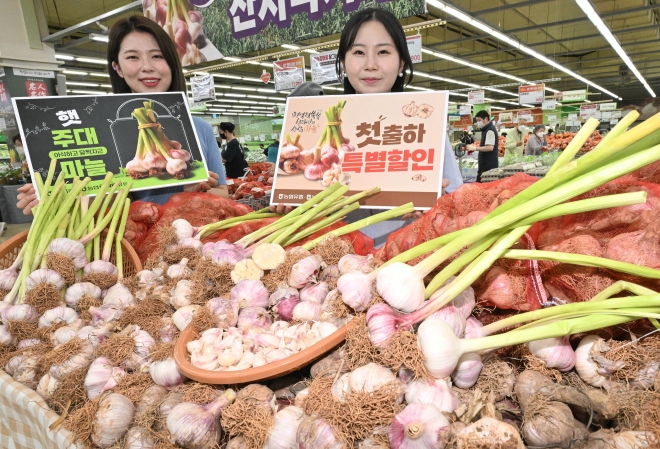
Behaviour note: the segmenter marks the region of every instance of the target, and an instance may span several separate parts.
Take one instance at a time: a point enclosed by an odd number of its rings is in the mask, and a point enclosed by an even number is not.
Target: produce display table
[[[57,430],[49,430],[49,426],[59,418],[57,414],[48,408],[44,400],[33,390],[20,383],[15,381],[4,371],[0,370],[0,447],[4,449],[67,449],[76,447],[70,432],[61,428]]]

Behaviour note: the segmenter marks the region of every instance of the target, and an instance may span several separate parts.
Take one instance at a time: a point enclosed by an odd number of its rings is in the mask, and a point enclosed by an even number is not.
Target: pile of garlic
[[[309,347],[337,331],[337,326],[331,322],[323,321],[314,322],[311,326],[308,322],[291,325],[285,321],[275,321],[267,330],[257,326],[242,329],[231,327],[225,330],[218,328],[210,329],[202,333],[201,338],[187,343],[187,348],[190,354],[192,364],[200,369],[219,371],[235,371],[262,366],[285,358]]]

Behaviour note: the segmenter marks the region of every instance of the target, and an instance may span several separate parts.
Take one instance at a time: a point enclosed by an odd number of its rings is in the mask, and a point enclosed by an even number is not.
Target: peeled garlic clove
[[[70,308],[61,306],[51,309],[47,310],[40,318],[38,324],[38,328],[49,326],[53,324],[60,323],[65,323],[68,325],[74,323],[78,318],[76,311]]]
[[[300,424],[303,420],[305,415],[301,408],[294,406],[288,406],[277,412],[273,424],[270,429],[265,443],[262,449],[287,449],[292,447],[296,447],[296,440],[298,428]]]
[[[325,299],[329,292],[329,288],[327,283],[323,282],[319,282],[318,284],[309,284],[301,289],[300,293],[300,297],[301,301],[313,301],[318,303],[322,303]]]
[[[252,360],[252,366],[256,368],[257,367],[265,365],[267,363],[265,356],[261,353],[255,353],[255,354]]]
[[[31,290],[37,287],[39,284],[44,283],[49,284],[53,286],[58,290],[62,289],[65,284],[65,280],[57,271],[49,269],[38,269],[29,274],[26,279],[26,284],[27,290]]]
[[[269,303],[269,295],[268,291],[264,285],[260,280],[247,279],[239,282],[231,289],[230,295],[230,299],[237,302],[240,308],[253,307],[268,307]]]
[[[480,354],[475,353],[466,353],[461,356],[455,369],[451,376],[452,379],[455,385],[459,388],[467,389],[473,386],[477,381],[483,365]]]
[[[443,414],[434,406],[430,404],[416,403],[406,405],[403,411],[396,415],[389,429],[388,433],[391,449],[399,449],[415,447],[426,448],[439,448],[444,447],[447,441],[446,436],[449,423]]]
[[[301,321],[314,321],[319,319],[321,308],[320,304],[316,302],[312,301],[302,301],[296,305],[293,310],[293,319]]]
[[[111,365],[107,358],[103,357],[99,357],[92,362],[85,378],[84,384],[89,400],[94,399],[102,393],[115,387],[117,384],[120,378],[127,374],[123,369]]]
[[[301,288],[310,283],[316,281],[316,277],[319,271],[321,266],[319,258],[316,256],[308,256],[293,265],[288,280],[288,284],[292,287],[297,288]]]
[[[388,369],[375,363],[370,363],[354,370],[349,376],[349,383],[352,391],[370,393],[376,390],[380,387],[396,380],[395,375]]]
[[[190,280],[181,280],[177,282],[169,301],[172,306],[177,310],[183,307],[191,305],[190,297],[193,292],[194,283]]]
[[[250,279],[254,280],[258,280],[262,278],[264,274],[263,270],[262,270],[256,265],[252,259],[243,259],[235,264],[233,269],[231,273],[231,278],[234,284],[238,284],[242,280]]]
[[[192,276],[192,270],[187,267],[188,262],[188,258],[183,258],[179,263],[171,265],[167,270],[167,276],[172,279],[187,276]],[[200,243],[199,241],[195,240]]]
[[[103,299],[103,304],[106,305],[112,305],[112,304],[120,306],[124,308],[130,307],[136,305],[135,299],[130,290],[120,283],[117,283],[109,288]]]
[[[129,399],[122,395],[117,393],[111,393],[101,398],[92,428],[91,440],[100,448],[109,448],[125,435],[130,425],[132,424],[134,415],[134,408],[133,404]]]
[[[71,285],[67,289],[64,298],[65,302],[68,306],[73,307],[77,306],[78,302],[82,297],[86,295],[91,297],[95,299],[101,299],[101,289],[95,285],[89,282],[80,282]]]
[[[458,399],[445,379],[437,379],[433,381],[417,380],[412,381],[406,386],[405,397],[405,401],[409,404],[417,402],[421,403],[432,404],[440,411],[450,413],[454,411],[460,404]]]
[[[346,394],[350,392],[351,390],[349,379],[351,373],[345,373],[338,378],[333,384],[331,388],[331,393],[338,401],[344,402]]]
[[[555,368],[563,373],[569,371],[575,366],[576,358],[576,354],[569,342],[569,338],[567,336],[563,337],[546,339],[529,342],[527,345],[531,353],[543,361],[548,368]]]
[[[180,330],[178,331],[183,331],[192,320],[194,313],[202,306],[196,305],[188,305],[178,309],[172,316],[173,324]]]
[[[214,370],[219,366],[218,362],[218,358],[217,354],[199,355],[195,353],[191,353],[191,363],[195,366],[201,369],[208,370]]]
[[[182,384],[186,378],[179,370],[174,360],[174,359],[169,358],[165,360],[152,362],[149,368],[149,372],[152,378],[155,383],[168,389],[172,389],[177,386]]]

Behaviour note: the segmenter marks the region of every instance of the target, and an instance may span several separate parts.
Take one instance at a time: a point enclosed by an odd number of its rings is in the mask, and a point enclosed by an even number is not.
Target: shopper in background
[[[465,128],[461,137],[460,138],[461,143],[465,144],[466,145],[470,144],[474,144],[474,138],[471,132],[469,132],[467,128]]]
[[[263,156],[268,156],[268,149],[263,145],[265,144],[261,144],[259,145],[260,151],[265,155]]]
[[[481,182],[481,174],[487,171],[498,167],[498,153],[499,149],[498,142],[498,133],[496,128],[490,119],[488,111],[482,110],[475,115],[475,126],[482,132],[480,143],[468,148],[472,151],[478,151],[478,169],[477,182]]]
[[[142,16],[134,15],[118,21],[110,29],[107,56],[107,65],[113,92],[121,94],[132,93],[186,92],[184,76],[176,49],[173,42],[166,32],[155,22]],[[209,170],[209,177],[206,182],[185,186],[168,187],[132,192],[133,199],[148,201],[164,204],[172,194],[184,191],[200,192],[205,191],[223,197],[229,196],[219,150],[211,125],[196,116],[192,118]],[[31,214],[31,210],[38,203],[32,184],[27,184],[19,189],[18,202],[17,206],[23,210],[24,214]]]
[[[244,151],[234,134],[235,126],[232,122],[221,122],[219,128],[220,126],[221,138],[227,142],[226,149],[221,153],[223,160],[225,163],[226,175],[230,178],[238,178],[244,176],[248,167],[247,161],[245,160]]]
[[[276,138],[274,142],[266,149],[266,153],[268,157],[268,162],[270,162],[276,164],[278,160],[278,153],[280,145],[279,138]]]
[[[533,135],[529,137],[525,150],[525,156],[537,156],[542,154],[547,148],[548,144],[545,138],[545,125],[536,125],[533,131]]]
[[[507,133],[505,144],[505,150],[504,157],[514,154],[522,157],[524,150],[524,137],[528,134],[528,130],[526,125],[527,121],[521,118],[518,122],[516,127],[512,130]]]

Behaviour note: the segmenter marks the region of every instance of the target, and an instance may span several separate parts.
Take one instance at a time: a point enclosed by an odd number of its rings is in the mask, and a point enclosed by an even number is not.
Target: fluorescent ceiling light
[[[248,98],[265,99],[269,98],[265,96],[254,95],[247,95]]]
[[[225,96],[229,97],[233,97],[244,98],[247,96],[244,94],[240,94],[226,93]]]
[[[244,81],[249,81],[254,82],[263,83],[263,79],[262,81],[260,78],[242,77],[241,79]]]
[[[653,97],[657,96],[633,63],[618,41],[601,18],[589,0],[576,0],[576,2],[608,42],[646,89]]]
[[[66,84],[69,85],[79,86],[92,87],[97,87],[100,85],[96,83],[79,82],[69,81],[67,81]]]
[[[102,59],[91,58],[81,57],[76,57],[75,60],[79,62],[83,62],[87,63],[103,65],[107,65],[107,61]]]
[[[503,33],[493,29],[483,22],[468,15],[451,6],[450,6],[439,0],[426,0],[426,3],[441,10],[458,19],[474,26],[479,29],[484,31],[500,41],[504,42],[569,75],[615,98],[621,99],[620,97],[599,85],[590,81],[553,60],[511,38]],[[520,81],[520,79],[504,73],[460,60],[451,56],[436,52],[430,52],[430,54],[459,63],[472,66],[484,71]],[[586,14],[591,18],[597,16],[595,10],[592,14]],[[579,3],[581,1],[575,0]],[[520,82],[527,82],[523,80]]]
[[[238,100],[224,99],[221,102],[221,104],[228,103],[238,103]]]
[[[112,88],[112,85],[110,84],[100,84],[100,87],[105,88]]]
[[[506,108],[501,107],[491,106],[491,109],[501,110],[505,110]]]
[[[221,74],[217,74],[215,73],[211,76],[217,77],[231,79],[235,79],[239,80],[243,78],[242,77],[233,75]]]
[[[233,87],[231,88],[235,90],[250,91],[257,91],[257,89],[255,88],[243,87],[235,86],[237,87]]]
[[[449,92],[449,95],[459,96],[464,97],[468,97],[468,94],[466,94],[455,92]]]
[[[64,70],[63,72],[64,74],[75,75],[84,76],[88,75],[88,72],[79,71],[73,70]]]
[[[314,54],[318,53],[318,51],[313,49],[304,49],[306,50],[302,50],[307,53]]]
[[[72,93],[87,95],[106,95],[106,93],[101,91],[97,91],[81,90],[71,90]]]
[[[57,59],[64,60],[68,60],[70,61],[75,59],[74,56],[63,54],[55,54],[55,58]]]
[[[277,92],[274,90],[276,89],[259,88],[257,90],[258,92],[273,93]]]
[[[241,61],[241,58],[231,57],[224,57],[223,59],[233,62],[237,62]]]
[[[502,90],[496,88],[492,88],[484,86],[483,85],[483,89],[487,90],[504,94],[511,96],[518,97],[518,93],[515,93]]]
[[[89,72],[90,77],[91,76],[94,76],[108,78],[110,77],[110,75],[106,73],[100,72]]]
[[[288,49],[295,50],[299,49],[301,47],[289,44],[282,44],[281,47]]]
[[[109,42],[109,37],[105,35],[97,34],[92,33],[92,34],[89,35],[91,40],[94,41],[98,42],[107,43]]]
[[[276,105],[279,103],[265,102],[258,102],[258,104],[263,105]]]
[[[262,64],[256,61],[247,61],[248,64],[255,65],[260,65]]]

